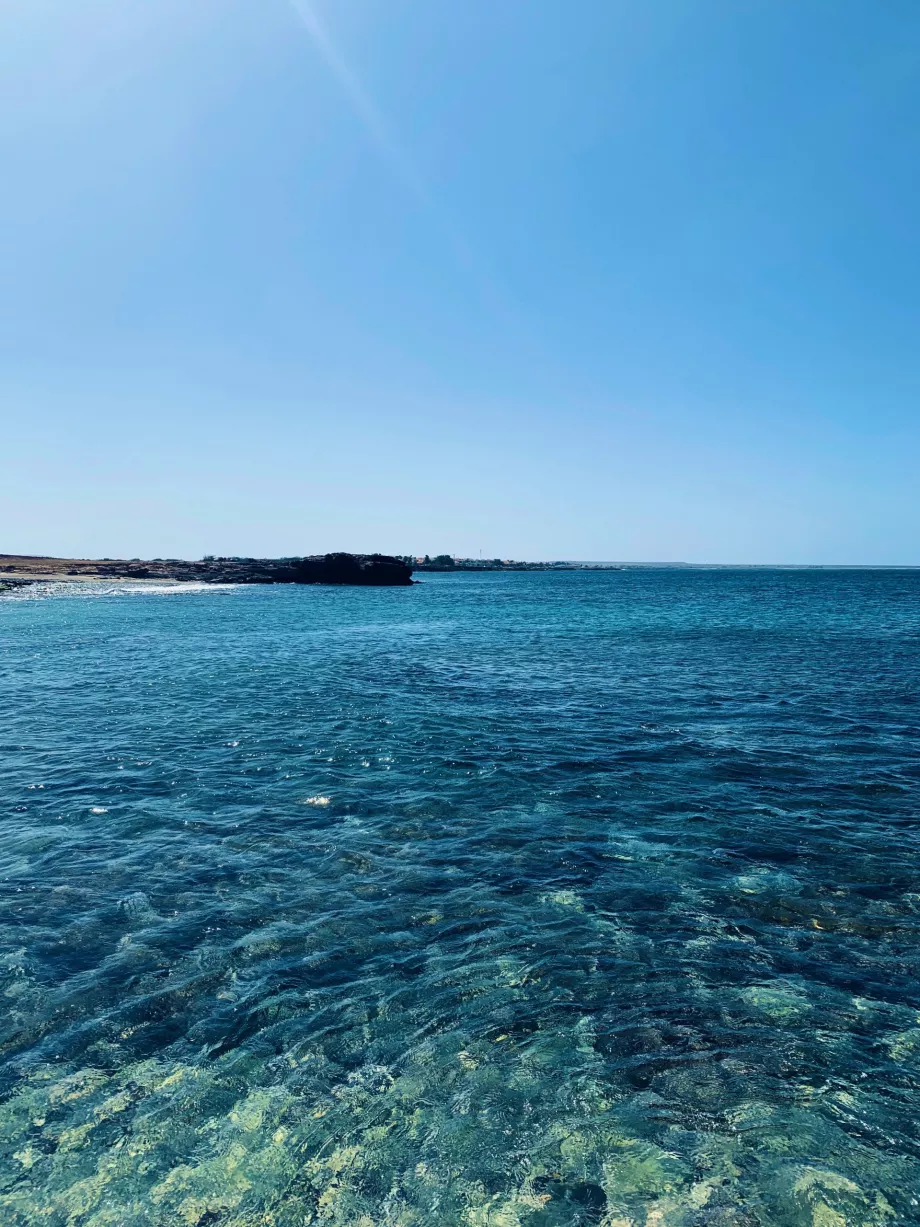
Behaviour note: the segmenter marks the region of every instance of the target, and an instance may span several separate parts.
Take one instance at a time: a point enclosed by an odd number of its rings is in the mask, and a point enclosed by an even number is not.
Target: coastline
[[[412,567],[402,559],[380,554],[356,554],[334,552],[320,555],[271,559],[209,556],[197,561],[178,559],[78,559],[0,554],[0,585],[19,586],[24,583],[47,582],[83,582],[105,580],[123,583],[275,584],[280,583],[373,586],[406,586],[412,583]]]

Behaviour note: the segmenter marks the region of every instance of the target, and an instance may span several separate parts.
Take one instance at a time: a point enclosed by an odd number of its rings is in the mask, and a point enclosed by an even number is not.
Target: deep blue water
[[[58,585],[0,598],[0,739],[3,807],[0,860],[0,1222],[18,1227],[249,1227],[462,1225],[466,1227],[759,1227],[879,1227],[920,1222],[920,572],[640,570],[609,573],[430,575],[410,589],[249,588],[172,592]]]

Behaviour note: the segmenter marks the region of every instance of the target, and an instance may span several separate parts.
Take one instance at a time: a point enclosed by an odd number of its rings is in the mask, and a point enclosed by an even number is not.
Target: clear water
[[[920,1224],[920,574],[907,572],[625,572],[597,574],[432,575],[410,590],[250,588],[189,592],[42,587],[0,598],[0,726],[3,804],[0,849],[0,1223],[28,1227],[291,1227],[295,1225],[520,1227],[833,1226]]]

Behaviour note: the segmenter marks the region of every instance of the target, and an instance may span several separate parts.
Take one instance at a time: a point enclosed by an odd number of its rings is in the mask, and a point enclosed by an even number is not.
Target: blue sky
[[[0,402],[4,460],[0,496],[0,550],[91,556],[303,553],[335,548],[536,558],[920,564],[920,167],[920,4],[908,0],[379,0],[8,0],[0,10]]]

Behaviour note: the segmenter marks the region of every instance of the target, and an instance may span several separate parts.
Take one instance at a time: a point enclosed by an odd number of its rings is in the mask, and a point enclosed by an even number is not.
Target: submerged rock
[[[557,1175],[536,1177],[533,1184],[542,1207],[528,1219],[528,1227],[594,1227],[602,1218],[607,1208],[607,1198],[603,1188],[594,1183],[574,1180],[566,1180]]]

